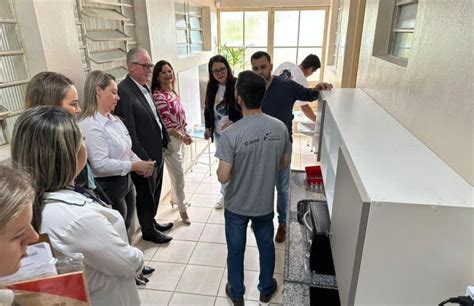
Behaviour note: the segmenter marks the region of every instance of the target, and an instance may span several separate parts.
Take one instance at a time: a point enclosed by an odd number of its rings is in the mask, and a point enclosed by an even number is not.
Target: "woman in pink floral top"
[[[189,204],[185,203],[184,184],[184,173],[182,165],[183,159],[183,143],[187,145],[191,144],[192,140],[186,129],[186,118],[184,108],[179,96],[174,89],[176,78],[172,67],[169,62],[162,60],[156,63],[153,72],[151,88],[155,105],[165,125],[171,140],[165,152],[165,163],[170,176],[172,193],[171,194],[171,206],[177,205],[178,207],[182,222],[189,225],[190,221],[186,209]]]

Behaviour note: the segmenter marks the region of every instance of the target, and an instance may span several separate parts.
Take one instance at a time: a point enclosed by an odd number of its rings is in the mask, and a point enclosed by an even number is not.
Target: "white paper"
[[[21,266],[19,270],[15,273],[11,275],[3,277],[0,277],[0,284],[5,284],[3,285],[19,282],[24,280],[55,275],[57,275],[57,271],[53,259],[53,255],[49,244],[45,242],[40,243],[28,246],[26,251],[28,255],[21,260]]]

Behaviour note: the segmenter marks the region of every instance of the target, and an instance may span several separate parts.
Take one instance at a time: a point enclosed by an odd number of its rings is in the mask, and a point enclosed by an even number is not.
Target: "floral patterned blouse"
[[[172,92],[156,89],[153,93],[153,101],[167,129],[173,128],[179,131],[185,131],[186,123],[186,119],[184,107],[178,95]]]

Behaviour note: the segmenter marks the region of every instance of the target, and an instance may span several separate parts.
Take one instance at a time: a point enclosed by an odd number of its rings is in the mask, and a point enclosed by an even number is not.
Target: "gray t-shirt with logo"
[[[231,177],[225,193],[225,208],[234,213],[249,216],[262,216],[273,212],[274,202],[274,189],[280,161],[284,154],[291,154],[291,145],[288,130],[284,124],[279,120],[262,113],[257,115],[245,116],[223,132],[217,145],[216,158],[232,164]]]

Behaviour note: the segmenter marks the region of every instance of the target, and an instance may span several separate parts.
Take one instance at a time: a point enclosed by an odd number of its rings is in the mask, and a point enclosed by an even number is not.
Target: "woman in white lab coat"
[[[82,253],[84,257],[85,272],[88,284],[92,305],[139,305],[140,301],[135,283],[135,277],[142,269],[144,262],[142,252],[128,244],[127,234],[123,218],[118,211],[110,209],[92,193],[74,185],[74,180],[87,161],[87,151],[80,130],[72,116],[66,111],[58,107],[46,106],[39,106],[26,110],[18,119],[14,129],[11,147],[12,151],[12,161],[29,170],[35,182],[37,197],[33,211],[33,224],[40,233],[47,233],[55,250],[70,257],[73,253]]]

